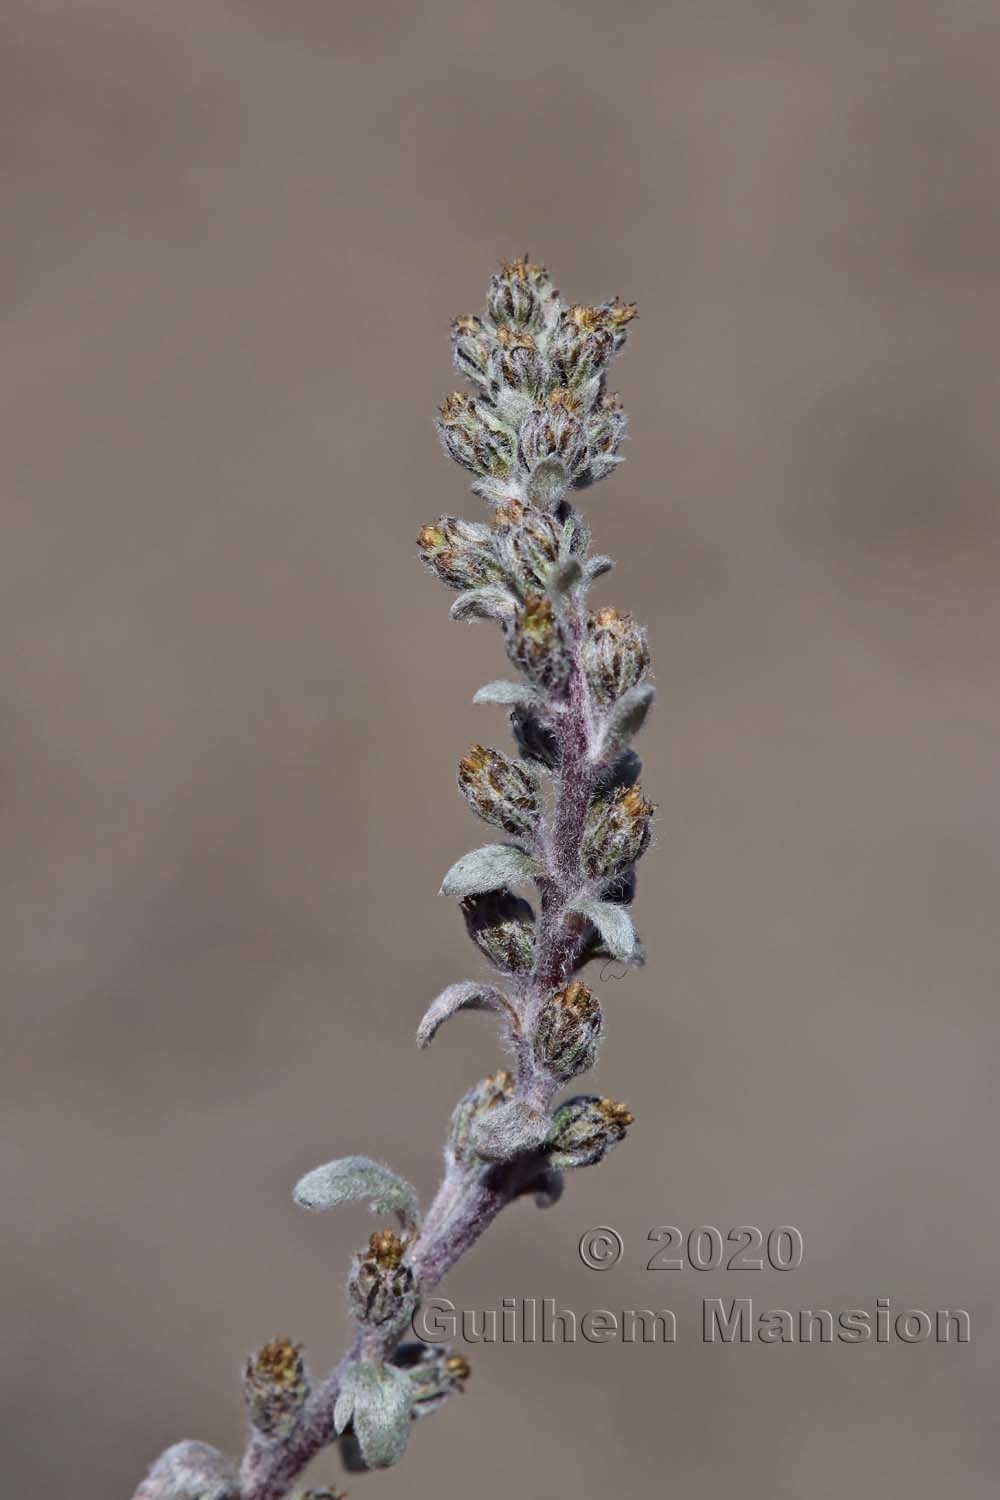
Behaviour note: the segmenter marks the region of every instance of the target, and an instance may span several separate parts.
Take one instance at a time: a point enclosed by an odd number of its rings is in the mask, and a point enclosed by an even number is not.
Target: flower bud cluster
[[[447,453],[479,478],[484,492],[496,501],[517,492],[531,494],[531,477],[542,465],[556,466],[562,478],[554,493],[604,477],[618,461],[626,424],[620,403],[605,391],[606,367],[625,342],[627,326],[636,314],[635,305],[617,299],[595,306],[564,304],[544,269],[523,257],[501,265],[488,286],[486,315],[457,317],[451,326],[455,368],[477,388],[477,397],[451,396],[441,409],[439,431]],[[552,484],[547,482],[546,493],[552,498]]]
[[[522,596],[528,591],[542,591],[549,587],[558,568],[571,558],[584,556],[590,541],[589,529],[581,516],[573,511],[558,517],[549,511],[511,499],[494,510],[493,524],[497,537],[497,556],[500,567],[516,593]]]
[[[513,498],[495,508],[490,526],[444,515],[419,529],[417,544],[420,557],[448,588],[464,591],[496,587],[508,592],[510,612],[530,595],[558,587],[558,574],[572,558],[578,562],[585,556],[589,541],[589,530],[580,516],[572,511],[559,515]]]
[[[283,1493],[333,1431],[351,1472],[389,1467],[403,1455],[412,1425],[462,1388],[470,1372],[464,1357],[436,1346],[400,1342],[419,1300],[503,1206],[526,1194],[545,1207],[559,1198],[564,1170],[597,1163],[623,1139],[634,1118],[626,1106],[599,1095],[578,1095],[553,1108],[556,1090],[595,1064],[604,1029],[600,1003],[576,974],[593,957],[640,964],[643,954],[627,909],[635,893],[635,864],[650,842],[653,810],[639,788],[640,761],[630,745],[652,703],[646,635],[629,617],[609,608],[585,612],[588,585],[614,565],[609,557],[590,555],[590,530],[569,501],[569,492],[605,477],[618,462],[627,422],[618,397],[606,389],[609,362],[622,346],[637,308],[616,298],[596,306],[564,304],[544,269],[524,257],[502,264],[488,284],[485,315],[456,318],[452,327],[453,363],[472,389],[451,394],[439,409],[438,429],[445,451],[476,478],[472,488],[494,507],[489,524],[443,515],[418,532],[419,556],[446,586],[458,592],[452,618],[497,620],[521,682],[493,681],[477,692],[475,701],[508,705],[520,760],[475,743],[458,765],[458,787],[478,817],[511,837],[466,853],[445,875],[441,890],[459,900],[469,934],[482,954],[509,979],[509,993],[475,979],[448,986],[428,1008],[416,1034],[423,1047],[458,1010],[488,1011],[498,1020],[517,1072],[496,1071],[469,1088],[453,1110],[446,1148],[447,1176],[425,1220],[411,1184],[370,1157],[344,1156],[304,1174],[293,1194],[302,1208],[317,1212],[362,1199],[379,1215],[395,1214],[401,1231],[378,1229],[353,1260],[346,1290],[358,1333],[352,1351],[312,1399],[301,1347],[284,1338],[265,1345],[245,1363],[243,1387],[252,1433],[243,1468],[254,1494]],[[239,1500],[238,1471],[213,1449],[186,1442],[166,1451],[140,1486],[134,1500]],[[513,888],[537,886],[540,916]],[[343,1500],[331,1490],[303,1491],[303,1500]]]

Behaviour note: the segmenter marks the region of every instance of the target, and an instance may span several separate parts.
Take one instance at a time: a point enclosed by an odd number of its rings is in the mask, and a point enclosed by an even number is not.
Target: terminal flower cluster
[[[629,913],[636,891],[636,865],[652,840],[654,809],[640,787],[641,764],[632,744],[654,700],[646,632],[625,612],[588,605],[590,585],[614,566],[610,557],[591,551],[591,531],[576,501],[620,464],[627,417],[607,382],[610,362],[623,346],[637,308],[616,298],[593,306],[565,303],[545,270],[525,257],[506,263],[490,278],[484,314],[456,317],[451,330],[454,366],[467,385],[441,403],[437,425],[444,451],[469,473],[486,510],[473,520],[443,514],[420,529],[417,549],[428,569],[456,595],[450,613],[457,620],[492,622],[500,631],[514,676],[482,687],[473,701],[507,709],[514,743],[510,750],[474,743],[457,763],[458,790],[489,832],[488,841],[457,859],[444,876],[441,892],[455,900],[489,975],[452,983],[430,1004],[416,1034],[421,1047],[459,1010],[491,1012],[509,1059],[466,1091],[451,1114],[442,1184],[424,1216],[410,1184],[365,1156],[336,1159],[305,1175],[295,1188],[296,1203],[315,1211],[362,1199],[386,1221],[355,1256],[346,1286],[356,1334],[343,1360],[321,1381],[312,1383],[300,1346],[284,1338],[265,1345],[247,1361],[242,1378],[250,1436],[239,1465],[201,1443],[180,1443],[160,1456],[134,1500],[279,1500],[335,1493],[295,1489],[299,1474],[318,1452],[335,1441],[348,1471],[384,1467],[400,1460],[414,1425],[463,1389],[470,1369],[460,1352],[412,1339],[412,1321],[421,1303],[503,1208],[527,1195],[543,1207],[559,1199],[566,1173],[599,1162],[624,1139],[634,1119],[626,1104],[592,1093],[563,1094],[597,1059],[606,1024],[600,999],[582,976],[594,960],[637,966],[644,958]]]

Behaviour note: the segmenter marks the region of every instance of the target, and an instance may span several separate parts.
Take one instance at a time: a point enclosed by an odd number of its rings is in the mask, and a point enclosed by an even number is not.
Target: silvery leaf
[[[615,958],[625,962],[632,957],[635,946],[634,928],[628,911],[618,904],[596,900],[582,900],[573,904],[572,909],[587,917],[597,928],[609,952]]]
[[[417,1043],[422,1048],[428,1046],[443,1023],[459,1010],[487,1011],[504,1015],[513,1026],[517,1027],[517,1017],[506,997],[496,988],[477,982],[466,981],[450,985],[434,1000],[423,1017],[417,1032]]]
[[[443,880],[440,893],[459,899],[503,886],[521,883],[545,872],[539,862],[521,850],[509,845],[495,844],[482,847],[463,856],[450,868]]]
[[[395,1211],[407,1228],[414,1228],[419,1222],[419,1211],[415,1192],[411,1185],[391,1170],[363,1156],[351,1156],[330,1162],[306,1174],[296,1185],[293,1196],[299,1206],[316,1211],[321,1211],[355,1200],[367,1200],[373,1212],[379,1215]]]
[[[546,1138],[550,1123],[545,1113],[520,1098],[511,1098],[478,1115],[472,1124],[472,1145],[476,1153],[487,1161],[503,1162],[541,1145]]]
[[[495,586],[484,587],[468,590],[458,595],[450,609],[450,617],[455,620],[478,619],[502,620],[511,616],[514,611],[514,602],[512,596],[505,589]]]
[[[398,1461],[406,1446],[410,1429],[411,1391],[409,1380],[404,1371],[393,1366],[372,1362],[360,1362],[348,1367],[340,1386],[334,1412],[334,1424],[339,1435],[351,1422],[366,1465],[373,1469],[389,1467]]]
[[[631,688],[622,696],[608,713],[604,734],[604,750],[625,746],[641,729],[655,697],[655,690],[652,684],[646,683]]]
[[[528,684],[505,680],[497,680],[486,684],[477,690],[472,700],[473,704],[500,704],[538,703],[543,701],[540,694]]]

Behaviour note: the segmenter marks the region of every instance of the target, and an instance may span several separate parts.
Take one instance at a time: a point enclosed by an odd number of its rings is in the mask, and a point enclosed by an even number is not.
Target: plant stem
[[[534,1017],[547,996],[566,982],[577,957],[583,923],[566,912],[580,885],[580,857],[587,810],[593,789],[595,771],[591,759],[591,701],[580,653],[582,622],[575,602],[566,615],[573,656],[567,699],[551,715],[559,747],[559,774],[550,832],[545,849],[546,876],[535,966],[522,997],[524,1030],[530,1038]],[[430,1207],[409,1261],[422,1295],[431,1292],[509,1202],[525,1188],[527,1173],[517,1161],[497,1166],[451,1162]],[[281,1500],[312,1458],[335,1439],[334,1408],[343,1371],[358,1358],[389,1357],[399,1339],[398,1334],[375,1350],[358,1340],[308,1400],[293,1434],[283,1441],[251,1436],[240,1468],[240,1500]],[[523,1048],[513,1091],[535,1109],[547,1109],[558,1088],[557,1081],[533,1061],[529,1050]]]

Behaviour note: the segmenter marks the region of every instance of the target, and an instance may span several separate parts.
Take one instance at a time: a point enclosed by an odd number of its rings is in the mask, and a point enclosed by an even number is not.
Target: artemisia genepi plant
[[[493,1012],[510,1061],[466,1091],[450,1119],[443,1180],[424,1218],[408,1182],[364,1156],[335,1160],[305,1175],[294,1190],[297,1204],[318,1211],[361,1198],[394,1223],[375,1231],[350,1268],[347,1291],[356,1330],[350,1349],[324,1380],[311,1384],[300,1346],[281,1338],[249,1357],[242,1375],[250,1438],[238,1465],[204,1444],[185,1442],[168,1449],[136,1492],[136,1500],[284,1500],[313,1456],[336,1440],[348,1470],[386,1467],[400,1460],[414,1425],[463,1387],[469,1369],[461,1353],[413,1340],[411,1324],[419,1304],[506,1205],[526,1195],[547,1206],[560,1196],[565,1172],[598,1163],[624,1136],[633,1119],[625,1104],[587,1092],[558,1097],[595,1062],[605,1026],[601,1003],[582,976],[592,961],[642,962],[630,915],[637,863],[651,840],[653,810],[639,786],[640,762],[631,744],[653,701],[646,633],[627,613],[587,606],[590,584],[614,565],[590,549],[590,529],[575,505],[578,495],[615,470],[626,427],[625,414],[606,377],[637,309],[617,298],[594,306],[565,304],[544,269],[525,258],[503,264],[489,282],[485,315],[457,317],[451,329],[454,364],[469,386],[444,400],[437,423],[444,451],[469,472],[487,513],[474,521],[443,515],[419,531],[419,554],[430,571],[455,593],[451,617],[498,625],[516,677],[481,687],[473,701],[509,707],[516,755],[475,743],[458,762],[458,786],[474,813],[494,831],[491,841],[458,859],[444,877],[442,892],[458,902],[470,936],[494,975],[453,983],[431,1003],[417,1031],[419,1045],[426,1048],[443,1022],[461,1009]]]

